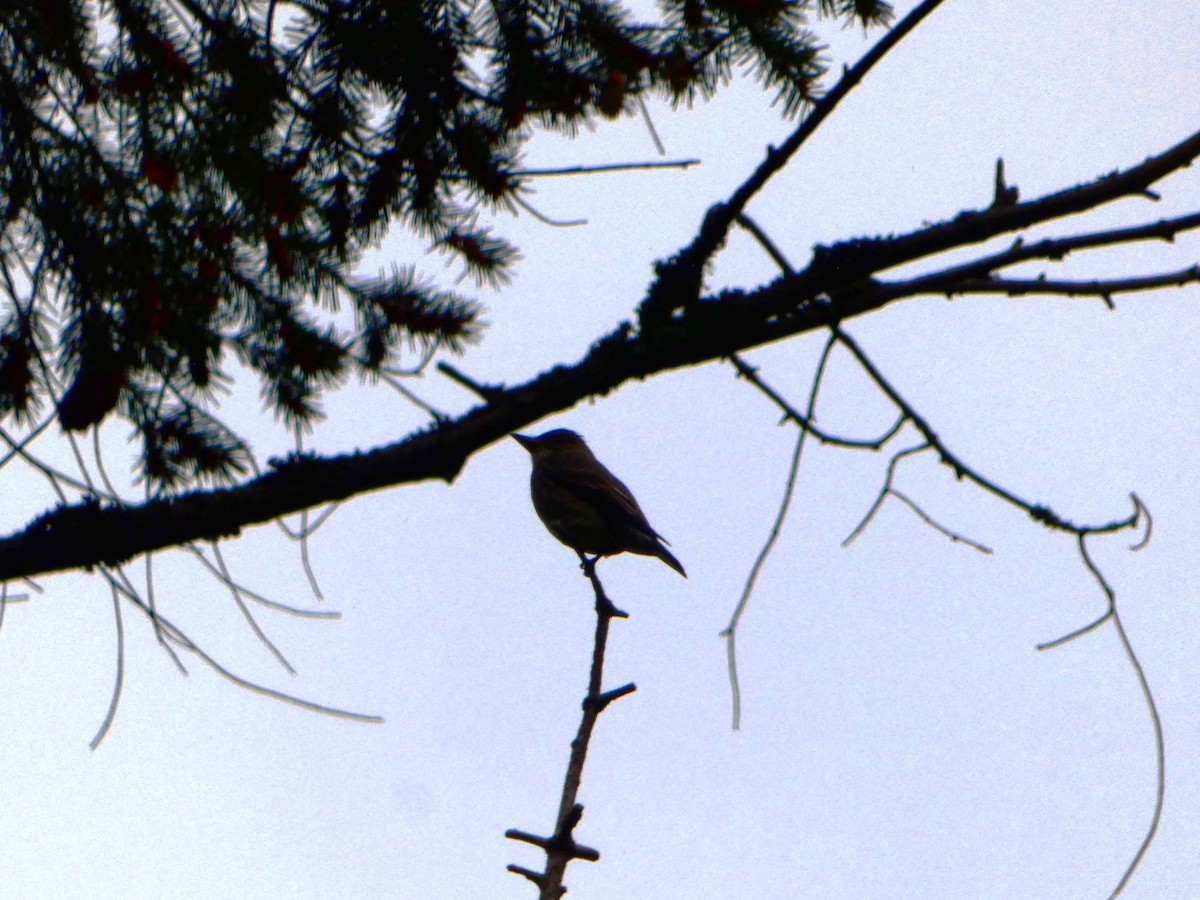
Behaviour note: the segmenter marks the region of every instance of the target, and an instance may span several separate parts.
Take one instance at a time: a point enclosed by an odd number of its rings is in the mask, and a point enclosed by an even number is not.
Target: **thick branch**
[[[554,368],[521,385],[496,389],[485,403],[456,418],[447,418],[398,442],[365,452],[333,457],[300,456],[280,461],[272,471],[236,487],[200,491],[132,506],[87,501],[53,509],[0,542],[0,581],[71,569],[120,564],[143,553],[196,541],[216,540],[238,534],[241,529],[325,503],[343,500],[374,490],[436,478],[451,481],[472,454],[513,431],[627,383],[678,368],[725,358],[733,353],[828,326],[880,308],[899,298],[872,277],[878,271],[1026,226],[1091,208],[1122,196],[1146,193],[1153,182],[1190,163],[1200,152],[1199,131],[1171,149],[1125,171],[1027,203],[958,216],[955,220],[894,238],[850,242],[820,251],[807,268],[754,291],[729,291],[688,306],[687,311],[638,333],[626,322],[598,341],[578,363]]]
[[[672,310],[681,308],[699,297],[703,270],[723,245],[731,228],[750,202],[776,173],[782,170],[850,92],[862,81],[870,70],[941,4],[944,0],[925,0],[897,23],[853,66],[847,69],[836,85],[816,102],[810,112],[784,143],[777,148],[769,147],[763,161],[725,202],[715,204],[708,210],[696,238],[670,261],[659,268],[658,279],[651,287],[639,311],[640,322],[662,321]]]
[[[795,307],[798,298],[811,298],[825,293],[840,298],[843,293],[851,293],[849,314],[855,315],[893,298],[885,291],[873,296],[863,283],[874,274],[956,248],[968,246],[1063,217],[1087,211],[1128,196],[1148,196],[1150,185],[1191,164],[1200,154],[1200,130],[1168,150],[1126,170],[1110,173],[1084,184],[1015,205],[962,213],[951,220],[898,236],[851,240],[828,247],[818,247],[810,266],[793,276],[784,276],[754,294],[749,300],[766,308],[755,314],[786,313]],[[1146,239],[1148,235],[1139,233],[1130,240]],[[1191,215],[1179,220],[1190,227]],[[966,264],[971,267],[978,269],[980,264]]]

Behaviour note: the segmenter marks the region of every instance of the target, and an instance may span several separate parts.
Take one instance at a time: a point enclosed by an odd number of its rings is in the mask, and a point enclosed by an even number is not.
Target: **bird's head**
[[[535,461],[552,453],[572,452],[577,453],[582,452],[590,455],[590,451],[581,436],[575,432],[567,429],[557,429],[545,433],[539,436],[533,436],[513,433],[512,437],[528,451]]]

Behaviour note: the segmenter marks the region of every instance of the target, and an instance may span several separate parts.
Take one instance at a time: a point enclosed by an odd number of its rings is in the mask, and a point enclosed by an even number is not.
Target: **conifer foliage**
[[[355,274],[362,252],[393,226],[405,227],[454,260],[478,284],[503,283],[517,257],[516,248],[490,230],[494,213],[513,209],[523,188],[519,150],[538,127],[569,132],[592,119],[617,117],[641,94],[656,94],[684,104],[711,95],[736,67],[751,68],[790,113],[802,108],[823,71],[818,45],[805,26],[810,15],[836,16],[865,25],[887,21],[891,8],[875,0],[664,0],[650,19],[637,19],[623,4],[601,0],[99,0],[0,0],[0,419],[79,432],[117,415],[136,429],[142,473],[156,491],[235,477],[248,466],[244,443],[210,415],[223,374],[234,358],[259,376],[268,405],[289,424],[302,426],[318,415],[320,392],[345,380],[402,365],[404,355],[459,350],[479,333],[478,305],[460,293],[441,290],[402,262],[386,275],[367,279]]]

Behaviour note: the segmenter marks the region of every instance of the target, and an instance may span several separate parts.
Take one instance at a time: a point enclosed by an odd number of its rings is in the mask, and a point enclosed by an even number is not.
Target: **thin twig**
[[[643,96],[638,93],[636,100],[643,121],[651,137],[657,151],[660,156],[665,156],[666,152],[665,147],[659,135],[651,117]]]
[[[407,400],[429,414],[436,420],[443,420],[447,418],[446,414],[426,401],[414,392],[402,385],[392,373],[380,371],[377,375],[382,383],[391,388]]]
[[[300,527],[298,537],[302,567],[308,580],[314,596],[319,602],[324,599],[309,557],[309,538],[311,533],[308,522],[309,508],[305,507],[300,513]],[[294,433],[297,454],[301,454],[303,450],[303,432],[298,424]],[[277,653],[288,669],[292,667]]]
[[[507,174],[514,177],[543,177],[572,176],[584,174],[601,174],[630,171],[661,169],[686,169],[702,163],[698,158],[668,161],[651,161],[635,163],[625,163],[525,169],[515,170]]]
[[[1144,536],[1128,548],[1132,552],[1138,552],[1145,548],[1149,543],[1152,535],[1153,523],[1152,516],[1149,510],[1142,502],[1136,493],[1131,493],[1130,498],[1140,518],[1144,517],[1146,523]]]
[[[1143,668],[1127,636],[1119,611],[1114,604],[1113,613],[1113,623],[1119,639],[1134,670],[1152,721],[1156,752],[1156,794],[1154,808],[1149,826],[1142,842],[1110,897],[1116,897],[1123,892],[1151,845],[1161,821],[1165,798],[1165,743],[1160,715]]]
[[[156,609],[156,599],[154,589],[153,566],[154,553],[147,553],[144,557],[144,569],[147,604],[153,613]],[[162,647],[167,648],[167,644],[155,617],[155,628],[156,638]]]
[[[972,279],[981,279],[998,270],[1032,260],[1060,261],[1073,252],[1152,240],[1172,242],[1177,234],[1200,228],[1200,212],[1169,219],[1163,219],[1137,226],[1088,232],[1073,236],[1044,238],[1030,243],[1018,237],[1008,249],[964,263],[902,281],[892,282],[880,281],[877,288],[884,296],[911,296],[930,293],[938,294],[953,293],[956,285]]]
[[[522,197],[514,195],[512,199],[517,205],[531,214],[539,221],[551,227],[562,228],[569,228],[587,225],[589,221],[585,218],[570,220],[556,220],[543,213]]]
[[[330,610],[309,610],[284,604],[270,599],[254,591],[239,583],[234,582],[226,586],[235,587],[242,596],[272,610],[303,618],[328,619],[341,619],[341,612]],[[225,577],[217,567],[210,562],[196,545],[190,544],[184,546],[214,577],[226,584]]]
[[[439,361],[436,368],[449,378],[486,401],[492,400],[504,393],[504,387],[485,384],[475,380],[448,362]]]
[[[895,423],[880,437],[872,439],[851,439],[830,434],[819,428],[762,379],[757,368],[746,363],[737,353],[731,354],[729,358],[741,377],[748,381],[781,409],[785,421],[790,421],[809,432],[824,445],[853,449],[879,450],[885,445],[899,432],[906,420],[901,414]]]
[[[297,672],[284,655],[265,633],[259,625],[242,598],[241,593],[230,574],[218,544],[214,541],[212,545],[213,554],[220,571],[220,579],[228,588],[239,610],[260,642],[275,658],[287,673],[294,676]]]
[[[545,838],[517,829],[509,829],[504,833],[507,838],[535,845],[545,850],[547,858],[545,872],[537,873],[523,867],[510,865],[509,870],[528,879],[538,886],[540,900],[558,900],[566,891],[563,882],[567,866],[574,859],[597,861],[600,855],[597,850],[577,844],[573,833],[582,816],[584,808],[577,800],[591,736],[600,713],[614,700],[637,689],[632,683],[610,691],[602,692],[603,668],[610,624],[613,618],[627,618],[626,614],[614,606],[604,590],[595,569],[598,558],[589,558],[580,553],[580,559],[584,574],[591,582],[595,596],[596,626],[587,692],[583,701],[580,725],[571,746],[571,750],[554,831],[551,837]]]
[[[145,608],[154,626],[156,637],[164,650],[172,660],[180,674],[185,676],[189,674],[181,659],[161,629],[158,612],[152,598],[142,599],[121,565],[99,567],[100,574],[112,587],[116,587],[123,595],[134,600]]]
[[[763,566],[778,539],[792,502],[798,470],[808,429],[800,428],[779,508],[772,527],[747,576],[742,593],[728,624],[719,635],[726,638],[728,672],[732,698],[732,729],[740,730],[741,698],[736,659],[736,633]],[[824,347],[814,374],[805,421],[812,421],[823,374],[835,341],[832,335]]]
[[[1176,287],[1200,281],[1200,266],[1192,266],[1176,271],[1151,275],[1114,279],[1071,280],[1039,278],[1026,279],[1006,278],[979,278],[961,281],[946,287],[946,293],[953,295],[980,294],[1002,294],[1013,297],[1028,295],[1050,295],[1068,297],[1099,297],[1106,300],[1113,295],[1154,290],[1165,287]]]
[[[1111,620],[1120,642],[1138,681],[1153,726],[1156,754],[1156,800],[1149,827],[1139,847],[1110,896],[1110,900],[1123,892],[1151,845],[1161,821],[1165,797],[1165,743],[1160,715],[1144,670],[1126,632],[1117,606],[1115,593],[1089,554],[1086,543],[1088,533],[1077,534],[1077,544],[1082,561],[1105,595],[1107,609],[1099,619],[1059,639],[1038,645],[1037,650],[1045,650],[1060,646],[1095,629],[1105,622]]]
[[[110,583],[112,596],[114,620],[116,628],[116,668],[113,688],[110,698],[109,706],[98,730],[89,745],[91,750],[96,750],[108,733],[114,721],[122,691],[124,676],[124,630],[119,595],[115,584]]]
[[[993,555],[993,550],[985,545],[943,526],[935,520],[919,506],[916,502],[900,491],[891,486],[888,492],[906,505],[931,528],[948,538],[954,543],[961,543],[986,555]]]
[[[931,447],[927,442],[896,452],[889,462],[886,473],[884,483],[872,504],[861,520],[844,540],[841,545],[843,549],[847,547],[861,535],[882,506],[890,490],[894,477],[896,467],[901,460],[914,455],[925,452]]]
[[[1110,533],[1134,527],[1137,523],[1141,507],[1136,502],[1133,514],[1126,518],[1096,525],[1077,525],[1044,505],[1032,503],[1003,488],[963,462],[961,458],[950,451],[928,422],[904,399],[890,382],[879,370],[854,339],[839,326],[834,327],[838,341],[852,353],[869,376],[881,390],[905,416],[938,454],[940,461],[951,468],[958,479],[966,479],[987,492],[1024,511],[1032,518],[1049,529],[1073,533]]]
[[[374,724],[383,723],[381,716],[359,713],[306,700],[297,696],[278,691],[239,676],[224,667],[204,651],[180,629],[160,614],[159,618],[170,639],[180,647],[196,656],[220,676],[238,686],[257,694],[308,710],[339,718]],[[135,597],[126,594],[126,599],[131,601],[144,613],[149,614],[149,610]]]

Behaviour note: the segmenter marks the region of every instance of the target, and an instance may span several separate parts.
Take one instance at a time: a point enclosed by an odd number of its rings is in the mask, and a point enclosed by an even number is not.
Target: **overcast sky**
[[[1051,534],[921,456],[901,464],[897,484],[942,523],[996,550],[990,557],[950,543],[893,500],[849,549],[840,546],[879,492],[889,456],[807,447],[791,516],[761,578],[738,639],[744,706],[741,732],[731,732],[725,646],[719,637],[774,516],[796,436],[762,395],[718,364],[657,377],[529,428],[573,427],[630,487],[689,572],[687,581],[654,559],[624,556],[599,566],[611,597],[632,616],[613,625],[607,682],[639,686],[601,716],[584,780],[578,841],[601,850],[602,860],[570,867],[571,898],[1099,898],[1111,892],[1144,836],[1155,803],[1154,733],[1135,678],[1110,626],[1049,653],[1033,649],[1096,618],[1105,602],[1068,537]],[[510,440],[477,455],[458,480],[377,493],[340,508],[311,542],[311,559],[326,600],[314,601],[295,545],[268,526],[222,548],[237,580],[279,602],[342,613],[337,622],[255,613],[299,673],[288,677],[250,632],[228,592],[181,551],[154,558],[155,597],[162,611],[231,670],[284,691],[385,719],[377,726],[324,717],[232,687],[193,658],[181,678],[144,619],[125,607],[125,691],[111,733],[95,753],[87,745],[106,714],[117,657],[111,597],[102,579],[75,574],[47,579],[31,602],[8,605],[0,632],[0,898],[532,898],[534,889],[504,866],[539,866],[539,852],[504,839],[505,828],[550,832],[591,655],[592,596],[572,554],[546,534],[528,502],[528,455]],[[1154,540],[1134,555],[1130,533],[1092,542],[1158,701],[1166,737],[1167,795],[1160,831],[1126,897],[1200,897],[1200,623],[1199,588],[1200,292],[1194,287],[1117,298],[1115,312],[1094,300],[921,297],[848,324],[849,331],[962,458],[1007,488],[1081,522],[1125,517],[1134,490],[1154,513]],[[1192,0],[1031,3],[950,0],[874,72],[749,211],[799,266],[818,242],[910,230],[990,202],[996,156],[1027,199],[1139,162],[1200,128],[1200,7]],[[724,197],[790,128],[750,82],[686,116],[652,107],[670,158],[701,158],[695,169],[539,181],[534,204],[555,219],[587,218],[587,227],[553,230],[526,215],[499,224],[526,253],[513,285],[485,296],[489,332],[457,365],[481,381],[514,383],[583,354],[592,341],[632,314],[658,260],[688,241],[709,204]],[[394,441],[423,424],[421,412],[388,390],[352,387],[326,399],[328,417],[305,445],[329,453]],[[895,415],[845,354],[834,354],[818,417],[825,428],[856,438],[885,432]],[[654,147],[633,117],[576,139],[535,139],[527,162],[540,166],[652,159]],[[1086,278],[1157,272],[1196,263],[1200,241],[1189,235],[1169,244],[1073,257],[1058,272]],[[1161,203],[1133,199],[1037,233],[1138,223],[1200,207],[1200,173],[1192,169],[1159,184]],[[802,406],[824,336],[814,335],[747,355],[776,388]],[[225,409],[263,460],[290,447],[250,384],[240,384]],[[43,479],[8,466],[0,530],[10,533],[56,501]],[[745,235],[733,237],[709,283],[753,287],[775,277],[774,265]],[[434,371],[411,388],[447,412],[466,410],[475,399]],[[866,49],[859,30],[829,31],[838,66]],[[105,432],[110,471],[127,469],[122,425]],[[371,264],[409,261],[412,245],[397,238]],[[70,463],[53,435],[36,445],[47,458]],[[419,263],[453,283],[436,256]]]

